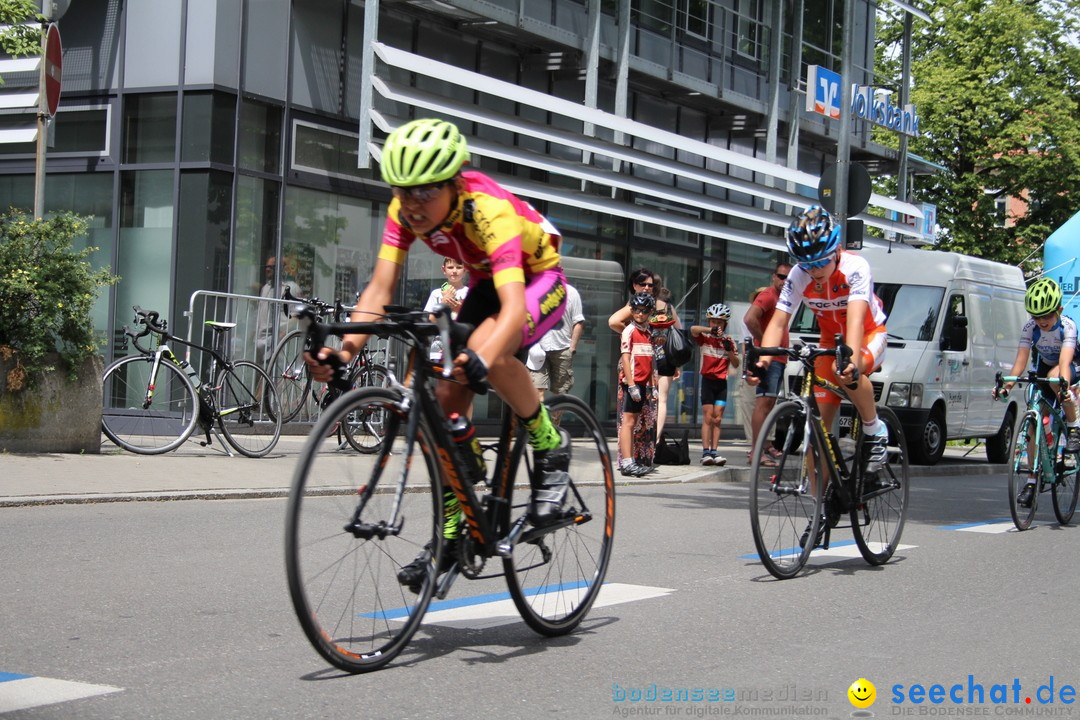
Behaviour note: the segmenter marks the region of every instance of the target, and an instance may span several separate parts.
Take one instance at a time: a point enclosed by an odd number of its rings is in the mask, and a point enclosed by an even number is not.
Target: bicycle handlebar
[[[300,303],[309,307],[316,309],[319,317],[325,317],[333,315],[335,318],[344,315],[344,307],[339,301],[333,304],[326,303],[320,300],[316,297],[308,298],[299,298],[292,295],[290,287],[286,284],[282,297],[282,299],[291,303]],[[282,310],[287,317],[292,315],[291,309],[292,305],[285,305]]]
[[[318,350],[326,346],[326,341],[331,334],[340,337],[351,334],[372,335],[383,339],[396,338],[419,346],[426,345],[425,341],[440,336],[444,348],[450,348],[450,352],[444,352],[444,357],[454,357],[465,349],[468,338],[475,328],[471,325],[452,320],[450,308],[441,304],[430,312],[389,305],[384,307],[385,313],[381,320],[373,321],[325,323],[316,321],[316,313],[309,305],[294,303],[289,314],[300,321],[301,328],[305,333],[304,351],[315,357]],[[320,361],[334,369],[334,376],[330,384],[341,391],[350,389],[345,373],[345,365],[335,353]],[[441,371],[442,377],[449,378],[452,370],[452,362],[444,362]],[[486,388],[472,388],[478,392],[486,392]],[[434,315],[437,321],[431,322],[429,318]]]
[[[765,374],[764,370],[756,365],[760,357],[775,356],[783,356],[793,360],[801,361],[808,369],[813,370],[813,360],[819,357],[828,356],[834,356],[836,360],[836,374],[840,375],[853,356],[853,350],[842,342],[842,337],[839,333],[834,336],[835,347],[827,348],[806,344],[797,344],[791,348],[777,347],[755,347],[750,337],[744,339],[744,368],[756,377],[763,379]],[[857,385],[860,373],[856,365],[853,375],[853,382],[847,388],[854,390]]]
[[[1060,377],[1037,377],[1035,370],[1029,370],[1026,375],[1012,376],[1005,375],[1000,372],[996,373],[995,380],[994,394],[997,399],[1003,400],[1008,397],[1009,392],[1003,389],[1004,384],[1008,382],[1015,384],[1022,383],[1026,383],[1038,385],[1042,384],[1050,387],[1057,386],[1057,391],[1060,396],[1062,388],[1067,383]]]

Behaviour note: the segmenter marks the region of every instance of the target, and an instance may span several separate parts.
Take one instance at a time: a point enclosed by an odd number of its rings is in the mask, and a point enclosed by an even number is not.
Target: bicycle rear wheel
[[[1028,450],[1029,439],[1037,454],[1039,452],[1037,434],[1040,430],[1040,424],[1037,415],[1029,412],[1023,416],[1014,444],[1009,470],[1008,490],[1010,511],[1017,530],[1025,530],[1029,527],[1036,512],[1039,492],[1034,492],[1029,507],[1025,508],[1019,504],[1019,497],[1036,464],[1034,457],[1029,457]]]
[[[1052,499],[1055,515],[1061,525],[1066,525],[1070,523],[1074,515],[1080,491],[1080,486],[1077,482],[1077,456],[1073,455],[1067,462],[1067,454],[1062,452],[1057,459],[1056,471],[1056,481],[1052,488]]]
[[[614,475],[604,433],[590,408],[575,396],[559,395],[547,401],[548,411],[556,425],[569,434],[573,446],[569,470],[571,485],[565,505],[565,519],[544,530],[529,529],[514,547],[512,556],[503,561],[509,592],[524,621],[538,633],[552,637],[569,633],[580,624],[596,599],[608,569],[612,549],[615,515]],[[508,506],[502,516],[502,532],[508,532],[514,516],[525,510],[525,503],[520,503],[512,510]],[[527,486],[522,489],[528,498],[527,471],[532,461],[520,463],[518,479]],[[520,435],[517,442],[527,442]]]
[[[276,392],[273,387],[270,376],[253,362],[239,361],[219,374],[216,400],[220,427],[227,442],[243,455],[250,457],[262,457],[269,453],[277,443],[280,436],[282,420]]]
[[[174,450],[188,439],[196,427],[199,407],[195,390],[189,378],[175,365],[162,358],[155,377],[150,377],[153,370],[154,356],[128,356],[116,361],[107,368],[103,376],[103,400],[102,430],[109,439],[123,449],[140,454],[159,454]],[[151,385],[153,389],[149,404],[145,398]]]
[[[859,460],[864,457],[865,434],[861,434],[854,462],[858,463],[856,470],[856,487],[862,487],[862,496],[850,513],[855,541],[865,560],[872,565],[882,565],[891,558],[899,544],[906,518],[909,496],[909,468],[905,438],[899,420],[893,411],[879,406],[877,410],[879,419],[886,424],[889,434],[887,462],[880,472],[871,474],[865,473]]]
[[[353,674],[378,669],[398,656],[416,631],[433,595],[442,545],[442,494],[436,448],[426,423],[421,422],[411,458],[405,451],[405,415],[400,406],[400,395],[388,389],[365,389],[348,392],[326,410],[314,427],[299,458],[288,501],[286,533],[286,570],[292,603],[303,631],[317,652],[334,666]],[[323,451],[337,444],[326,436],[352,413],[384,413],[386,433],[380,454],[366,456]],[[398,583],[397,572],[430,545],[429,575],[416,595]]]
[[[311,387],[312,381],[303,357],[304,334],[298,329],[286,335],[275,349],[268,366],[281,410],[282,422],[291,422],[297,417],[311,395]]]
[[[806,415],[804,406],[798,401],[785,401],[777,404],[762,424],[751,470],[750,515],[754,543],[761,561],[770,574],[779,579],[786,579],[794,576],[804,567],[813,549],[821,520],[824,488],[828,481],[823,449],[815,432],[806,436]],[[778,426],[784,428],[784,439],[777,467],[762,465],[764,442],[773,436]]]
[[[344,420],[342,426],[346,440],[358,452],[367,454],[376,452],[381,446],[386,416],[374,408],[360,408]],[[372,387],[377,388],[388,388],[388,373],[382,365],[366,365],[356,368],[350,378],[351,385],[356,388]]]

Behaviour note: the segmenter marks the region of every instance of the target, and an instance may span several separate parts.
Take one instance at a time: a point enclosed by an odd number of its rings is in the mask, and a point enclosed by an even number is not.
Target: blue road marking
[[[802,552],[802,548],[791,547],[780,550],[775,553],[776,556],[781,556],[794,555]],[[829,548],[830,549],[854,545],[856,541],[852,540],[830,541]],[[761,559],[757,552],[738,556],[738,559],[757,560]],[[815,548],[815,550],[822,550],[822,548]]]
[[[1007,517],[997,518],[984,521],[942,526],[937,527],[940,530],[949,530],[953,531],[1007,522],[1012,522],[1011,518]]]
[[[433,602],[429,605],[428,612],[466,607],[512,599],[508,591]],[[581,588],[590,585],[587,581],[581,580],[573,582],[525,589],[524,595],[531,596],[543,593],[556,592]],[[413,607],[403,607],[383,611],[357,614],[357,617],[387,619],[400,619],[408,617]]]
[[[9,673],[0,671],[0,682],[4,682],[16,680],[27,679],[33,676],[13,673]]]

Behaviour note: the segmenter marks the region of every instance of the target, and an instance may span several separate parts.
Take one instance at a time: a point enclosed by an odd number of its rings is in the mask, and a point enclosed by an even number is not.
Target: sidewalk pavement
[[[151,456],[137,455],[121,450],[105,440],[100,454],[0,454],[0,507],[70,503],[281,497],[287,495],[305,436],[283,436],[274,450],[267,458],[228,457],[217,443],[205,448],[191,440],[173,453]],[[750,473],[747,461],[748,442],[740,439],[720,442],[719,453],[728,460],[722,467],[700,465],[701,443],[690,443],[691,465],[658,467],[657,471],[639,479],[615,475],[618,486],[706,482],[748,482]],[[910,473],[913,477],[997,474],[1006,472],[1006,466],[988,464],[981,444],[972,451],[972,446],[949,447],[937,466],[911,466]],[[614,462],[615,440],[608,438]]]

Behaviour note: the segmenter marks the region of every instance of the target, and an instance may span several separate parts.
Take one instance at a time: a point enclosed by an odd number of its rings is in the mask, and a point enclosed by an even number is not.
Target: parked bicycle
[[[1055,515],[1060,525],[1067,525],[1072,519],[1076,508],[1080,486],[1077,481],[1077,455],[1064,451],[1065,417],[1059,402],[1049,400],[1061,392],[1065,382],[1059,377],[1037,378],[1033,370],[1025,376],[1006,376],[998,373],[996,377],[995,395],[1003,400],[1008,394],[1002,389],[1005,382],[1026,384],[1026,410],[1021,419],[1009,466],[1009,503],[1011,515],[1017,529],[1022,531],[1029,528],[1037,509],[1039,495],[1050,490]],[[1029,498],[1024,498],[1025,486],[1030,482],[1034,483]]]
[[[298,329],[290,332],[278,343],[267,366],[277,392],[282,409],[282,422],[290,422],[296,419],[305,407],[314,407],[321,411],[341,395],[342,391],[313,381],[303,360],[304,344],[304,333]],[[384,363],[376,362],[375,356],[385,350],[372,352],[366,347],[351,360],[347,375],[353,387],[387,387],[387,370]],[[328,318],[338,321],[345,319],[348,310],[340,303],[329,304],[314,298],[294,298],[287,287],[282,299],[305,304],[313,310],[316,323]],[[377,435],[373,428],[353,423],[343,426],[341,432],[350,445],[360,452],[374,452],[378,445],[373,440]]]
[[[306,347],[319,349],[327,335],[368,334],[402,341],[409,350],[404,383],[391,374],[389,387],[349,390],[320,417],[300,456],[289,497],[286,533],[286,564],[291,599],[302,628],[317,652],[336,668],[355,673],[374,670],[395,659],[416,632],[433,597],[445,598],[456,578],[505,577],[511,598],[527,625],[549,637],[568,633],[579,625],[597,597],[610,561],[614,528],[614,478],[605,434],[590,408],[576,397],[561,395],[548,400],[549,413],[572,438],[571,484],[562,516],[540,529],[527,524],[525,508],[532,453],[519,419],[504,405],[499,436],[487,449],[495,454],[494,471],[488,477],[471,445],[454,442],[450,422],[435,399],[434,380],[449,376],[449,368],[429,358],[430,341],[438,336],[444,348],[462,348],[469,327],[452,322],[447,307],[437,309],[438,323],[429,322],[429,313],[388,306],[382,322],[318,324],[311,309],[299,310],[308,325]],[[327,431],[356,412],[383,417],[384,440],[374,456],[321,452]],[[443,538],[443,488],[453,489],[465,513],[465,522],[451,569],[439,576],[447,548]],[[400,583],[397,572],[427,545],[432,549],[426,577],[415,594]],[[517,486],[527,490],[521,502],[513,496]],[[501,567],[486,569],[487,560],[501,561]]]
[[[157,312],[134,307],[136,324],[144,326],[138,333],[124,325],[125,349],[129,338],[140,354],[120,358],[108,366],[103,375],[104,407],[102,425],[105,435],[120,447],[139,454],[157,454],[174,450],[186,441],[198,427],[206,436],[201,445],[210,446],[212,432],[242,454],[251,457],[265,456],[277,444],[281,428],[281,416],[270,377],[254,363],[247,361],[231,362],[225,354],[225,335],[236,323],[206,321],[214,334],[214,349],[193,343],[170,333]],[[176,342],[205,352],[212,359],[206,381],[185,361],[174,355],[169,342]],[[159,335],[157,348],[144,347],[139,340],[152,334]]]
[[[747,337],[745,368],[753,368],[760,356],[785,356],[804,365],[805,371],[798,396],[778,402],[764,422],[759,434],[751,471],[750,516],[755,546],[764,565],[779,580],[795,576],[805,565],[814,547],[829,548],[832,528],[838,527],[843,514],[847,514],[859,551],[867,562],[875,566],[889,561],[898,546],[906,518],[909,490],[907,446],[899,420],[889,408],[877,407],[878,417],[889,429],[887,462],[879,472],[865,472],[866,440],[857,412],[852,419],[850,451],[845,455],[836,436],[824,426],[814,391],[820,387],[844,399],[842,388],[814,374],[814,362],[817,357],[835,355],[838,370],[848,364],[851,351],[838,340],[836,349],[803,345],[792,348],[755,348]],[[776,467],[761,465],[766,439],[771,439],[779,425],[784,437]]]

